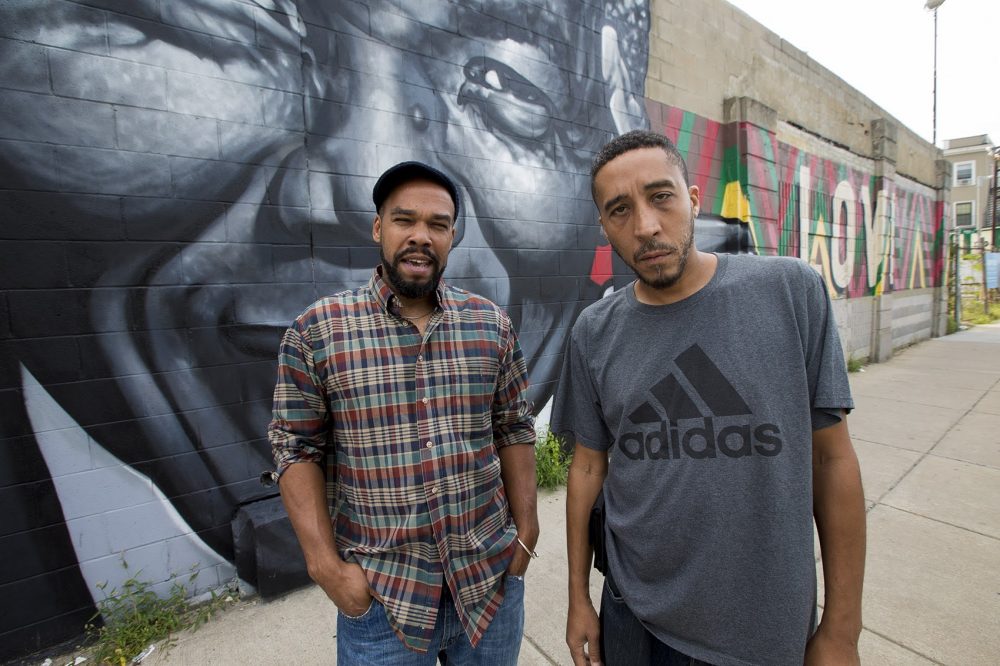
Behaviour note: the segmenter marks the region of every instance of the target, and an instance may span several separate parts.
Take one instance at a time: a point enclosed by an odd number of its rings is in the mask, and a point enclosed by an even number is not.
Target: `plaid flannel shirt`
[[[279,475],[292,463],[313,462],[325,467],[327,495],[340,556],[363,567],[375,596],[384,604],[391,624],[408,648],[426,652],[434,629],[443,583],[448,585],[470,643],[476,645],[502,602],[502,578],[513,554],[516,536],[501,478],[498,450],[507,445],[535,443],[534,421],[527,395],[527,368],[509,317],[489,300],[441,283],[437,290],[438,308],[427,323],[424,335],[399,315],[395,298],[377,270],[366,286],[319,300],[296,319],[282,340],[269,436]]]

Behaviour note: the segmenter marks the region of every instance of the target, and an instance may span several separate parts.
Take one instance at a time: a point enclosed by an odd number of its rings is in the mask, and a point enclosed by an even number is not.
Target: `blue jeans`
[[[473,648],[458,617],[453,600],[446,587],[429,648],[425,654],[407,649],[391,627],[383,605],[374,599],[368,610],[361,617],[353,618],[338,611],[337,630],[337,662],[339,666],[434,666],[440,651],[446,655],[448,666],[516,666],[524,628],[524,577],[507,575],[505,579],[505,593],[503,602],[477,646]]]
[[[600,620],[601,630],[600,637],[602,662],[608,666],[711,666],[704,662],[697,660],[674,649],[651,634],[627,606],[609,573],[605,580],[601,598]]]

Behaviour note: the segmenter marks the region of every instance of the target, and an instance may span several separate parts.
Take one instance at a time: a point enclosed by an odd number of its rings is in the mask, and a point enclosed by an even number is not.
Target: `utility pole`
[[[987,251],[987,244],[985,238],[981,237],[978,244],[981,252],[982,272],[982,279],[984,299],[984,315],[989,315],[990,307],[990,297],[987,278],[987,261],[986,257]]]
[[[959,232],[956,228],[953,233],[954,245],[954,282],[955,318],[956,330],[960,330],[961,326],[961,294],[960,271],[960,241]]]
[[[998,213],[997,208],[1000,201],[1000,183],[998,183],[998,176],[1000,176],[1000,146],[992,148],[991,154],[994,164],[994,170],[991,189],[992,193],[990,203],[992,214],[992,245],[993,251],[998,251],[997,242],[997,229]]]

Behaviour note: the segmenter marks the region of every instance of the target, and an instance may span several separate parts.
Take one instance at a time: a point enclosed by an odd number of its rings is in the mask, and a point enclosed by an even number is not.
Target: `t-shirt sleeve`
[[[846,414],[854,408],[843,350],[838,332],[830,298],[821,276],[810,267],[804,266],[807,277],[806,292],[808,296],[808,334],[806,344],[806,362],[810,388],[814,430],[821,429],[839,421],[841,409]]]
[[[602,415],[601,404],[588,363],[582,323],[578,322],[569,336],[559,383],[554,398],[551,425],[551,430],[571,443],[575,441],[589,448],[597,450],[607,450],[611,444],[611,437]]]

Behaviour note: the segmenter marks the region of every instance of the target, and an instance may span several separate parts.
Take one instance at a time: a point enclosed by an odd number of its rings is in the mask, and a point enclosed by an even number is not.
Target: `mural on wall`
[[[536,406],[546,404],[557,376],[565,332],[581,309],[602,294],[608,278],[589,193],[589,159],[613,134],[648,125],[642,102],[649,20],[646,2],[638,0],[451,3],[190,0],[183,2],[6,2],[0,11],[2,255],[0,259],[0,344],[2,348],[0,499],[8,514],[0,535],[3,601],[0,644],[21,653],[76,633],[93,613],[98,582],[115,587],[135,571],[164,588],[172,575],[198,570],[197,588],[213,588],[234,575],[230,521],[237,505],[272,493],[255,480],[271,463],[265,437],[279,336],[294,316],[316,297],[365,282],[379,255],[370,238],[373,180],[386,167],[405,158],[436,162],[460,182],[463,209],[447,279],[496,300],[512,314],[528,361]]]
[[[272,464],[266,439],[279,338],[290,320],[315,298],[365,282],[379,257],[371,238],[371,188],[379,172],[401,159],[422,159],[448,170],[460,184],[463,209],[446,279],[498,301],[512,315],[528,362],[535,408],[543,410],[554,388],[566,334],[581,309],[632,278],[599,231],[588,184],[591,157],[613,134],[652,125],[675,139],[707,204],[695,227],[701,249],[814,256],[836,296],[854,296],[937,283],[941,271],[927,248],[941,218],[925,189],[875,181],[862,172],[782,146],[765,132],[746,150],[748,130],[643,99],[650,18],[646,0],[484,0],[478,3],[290,0],[133,0],[16,0],[0,6],[0,499],[6,515],[0,530],[0,659],[74,635],[93,614],[98,582],[113,588],[134,572],[166,589],[172,575],[199,571],[195,589],[213,588],[235,576],[230,521],[237,506],[274,494],[256,480]]]
[[[932,189],[902,180],[879,179],[861,170],[778,141],[774,133],[748,123],[721,124],[669,106],[649,102],[650,116],[678,145],[711,210],[722,217],[747,221],[756,253],[797,256],[806,259],[823,275],[831,296],[852,298],[941,285],[943,270],[944,215]]]

